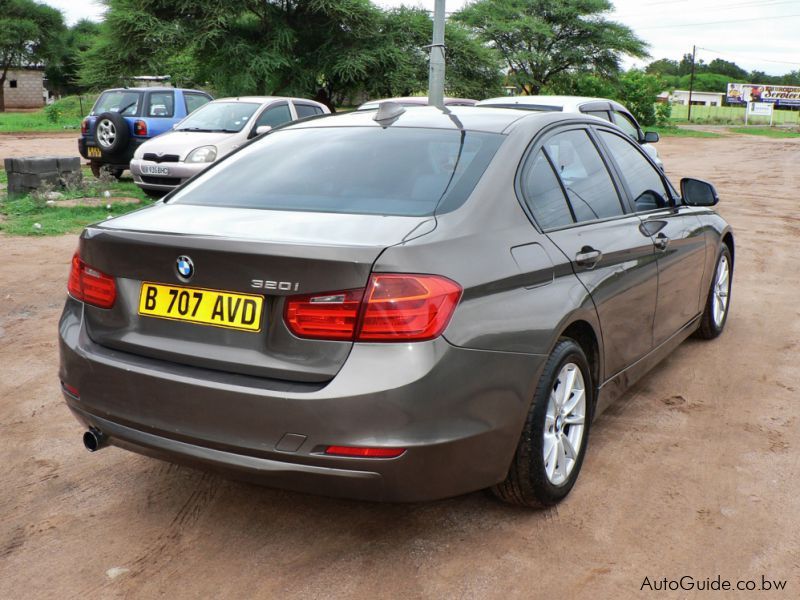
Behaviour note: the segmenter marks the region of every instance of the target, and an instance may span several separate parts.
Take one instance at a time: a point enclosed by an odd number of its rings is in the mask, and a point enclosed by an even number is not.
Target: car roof
[[[618,102],[607,98],[558,95],[533,95],[529,96],[504,96],[486,99],[478,102],[477,106],[505,106],[509,107],[513,105],[530,106],[551,107],[570,110],[587,104],[598,103],[608,103],[614,108],[626,110],[625,107]]]
[[[252,102],[265,103],[277,100],[288,100],[304,102],[308,102],[317,105],[323,106],[322,104],[316,101],[304,98],[295,97],[273,96],[238,96],[236,97],[232,97],[218,98],[212,101],[216,103],[223,102]]]
[[[286,129],[318,127],[380,127],[446,129],[488,132],[493,133],[504,133],[519,121],[525,121],[533,124],[538,123],[543,126],[557,120],[579,119],[578,115],[549,112],[530,112],[507,108],[478,107],[468,106],[455,106],[442,109],[432,106],[413,106],[405,108],[404,112],[391,120],[381,123],[374,120],[376,113],[372,111],[354,111],[347,113],[316,118],[285,126]],[[588,119],[597,120],[592,117],[583,117]]]
[[[416,105],[425,106],[429,104],[429,100],[427,96],[408,96],[406,97],[400,97],[372,100],[365,102],[358,107],[357,110],[371,110],[377,108],[377,104],[384,102],[394,102],[406,106]],[[445,105],[473,105],[478,102],[472,99],[449,97],[443,99]]]
[[[148,86],[146,87],[128,87],[110,88],[102,91],[103,93],[107,92],[120,91],[136,92],[140,91],[143,92],[166,91],[175,91],[175,90],[192,92],[207,93],[201,90],[186,88],[178,88],[166,86]]]

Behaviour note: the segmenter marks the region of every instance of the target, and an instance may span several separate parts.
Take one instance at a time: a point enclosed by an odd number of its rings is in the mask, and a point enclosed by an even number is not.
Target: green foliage
[[[729,130],[734,133],[743,134],[763,136],[767,137],[780,139],[789,138],[796,138],[800,137],[800,133],[797,131],[792,131],[767,127],[733,127]]]
[[[652,62],[645,67],[645,72],[648,74],[666,76],[677,76],[679,73],[679,64],[677,61],[664,58]]]
[[[618,94],[617,81],[617,77],[601,77],[595,74],[589,73],[576,73],[574,74],[563,74],[553,79],[551,83],[542,90],[544,93],[559,95],[569,95],[606,98],[616,98]]]
[[[707,72],[703,73],[698,73],[695,75],[693,89],[696,91],[702,91],[724,93],[727,91],[727,84],[732,81],[731,77],[721,74]],[[680,76],[664,77],[664,81],[670,89],[675,89],[688,90],[690,86],[691,75]]]
[[[41,64],[57,56],[60,51],[62,41],[61,37],[65,27],[62,15],[59,11],[44,4],[37,3],[32,0],[0,0],[0,112],[4,110],[4,84],[9,70],[15,67]]]
[[[47,119],[50,123],[58,123],[63,119],[63,114],[60,108],[55,104],[51,104],[44,108],[45,115]]]
[[[50,88],[58,94],[74,94],[84,91],[78,80],[78,71],[82,59],[94,43],[99,35],[101,26],[97,23],[86,20],[82,20],[62,33],[62,41],[59,54],[48,61],[45,72]]]
[[[424,10],[404,8],[385,12],[366,0],[167,0],[105,0],[109,9],[98,40],[82,61],[81,82],[96,89],[118,84],[127,77],[139,74],[170,75],[174,85],[207,85],[219,95],[270,94],[314,97],[334,107],[361,90],[372,96],[404,95],[427,89],[428,54],[424,47],[430,43],[433,22]],[[449,24],[446,32],[448,51],[447,92],[480,96],[500,91],[499,63],[494,52],[456,23]]]
[[[507,67],[509,80],[527,93],[536,94],[556,77],[566,74],[591,70],[597,75],[608,76],[618,72],[622,55],[641,57],[646,56],[646,44],[636,36],[630,28],[602,17],[613,8],[609,0],[478,0],[454,15],[453,20],[467,26],[485,42],[500,52]]]
[[[658,102],[655,107],[655,124],[660,127],[665,127],[669,125],[672,112],[672,105],[668,102]]]
[[[620,78],[619,87],[619,98],[632,113],[639,123],[644,126],[654,125],[656,121],[656,111],[655,107],[656,97],[664,88],[664,83],[658,76],[646,74],[643,70],[631,69]]]

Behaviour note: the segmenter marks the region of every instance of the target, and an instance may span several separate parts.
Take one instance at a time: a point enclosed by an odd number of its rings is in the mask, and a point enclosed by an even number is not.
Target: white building
[[[692,105],[715,106],[720,106],[722,105],[725,94],[719,93],[700,91],[692,91]],[[685,90],[674,90],[671,94],[667,92],[660,93],[658,97],[659,101],[675,104],[688,105],[689,101],[689,91]]]

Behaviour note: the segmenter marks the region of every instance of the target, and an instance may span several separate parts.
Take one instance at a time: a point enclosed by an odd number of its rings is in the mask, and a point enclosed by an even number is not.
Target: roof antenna
[[[373,120],[379,123],[384,129],[394,123],[397,118],[405,112],[405,108],[400,104],[396,102],[386,101],[379,104],[378,109],[374,115]]]

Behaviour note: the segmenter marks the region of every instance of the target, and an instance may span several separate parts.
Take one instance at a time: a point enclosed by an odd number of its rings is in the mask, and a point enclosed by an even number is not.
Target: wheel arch
[[[735,265],[735,247],[734,238],[732,232],[729,230],[723,234],[722,239],[722,243],[728,247],[731,257],[731,266]]]
[[[573,321],[563,329],[557,339],[565,337],[575,340],[582,349],[589,363],[593,381],[592,383],[594,388],[598,388],[601,383],[602,366],[601,339],[591,324],[587,320],[579,319]]]

